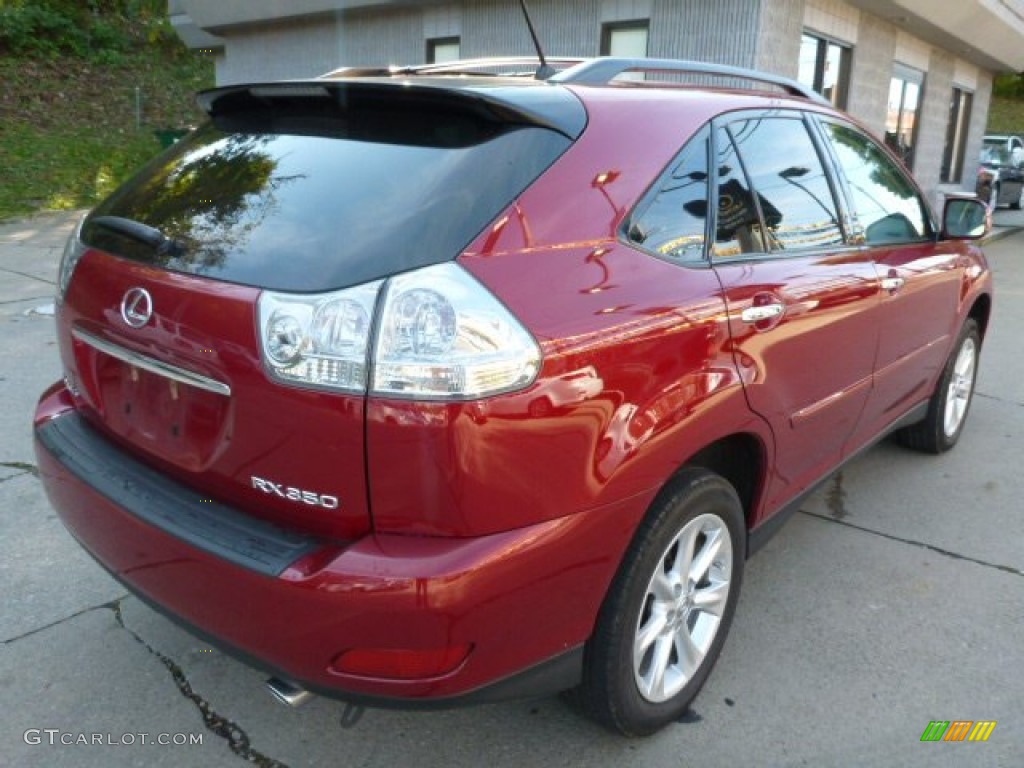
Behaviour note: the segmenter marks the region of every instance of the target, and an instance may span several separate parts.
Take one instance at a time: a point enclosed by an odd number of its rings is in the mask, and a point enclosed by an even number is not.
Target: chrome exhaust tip
[[[274,698],[279,702],[293,708],[298,707],[310,700],[314,695],[306,690],[288,682],[277,678],[271,678],[266,681],[266,687]]]

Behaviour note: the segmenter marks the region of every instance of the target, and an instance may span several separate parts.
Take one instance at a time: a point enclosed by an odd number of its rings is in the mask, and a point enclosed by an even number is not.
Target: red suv
[[[401,70],[342,70],[308,81],[228,86],[200,94],[211,120],[154,161],[87,216],[65,250],[59,274],[58,334],[65,378],[43,394],[35,419],[36,450],[48,495],[74,537],[126,587],[197,634],[269,671],[277,694],[293,700],[309,690],[361,704],[443,705],[573,689],[586,712],[625,734],[646,734],[679,717],[705,681],[722,647],[739,595],[745,560],[812,489],[844,462],[892,431],[911,447],[935,453],[952,448],[963,430],[991,307],[991,275],[975,240],[986,234],[985,206],[972,200],[949,200],[939,221],[901,164],[869,133],[797,83],[757,72],[676,61],[600,59],[569,62],[545,81],[517,61],[469,62]],[[753,81],[763,91],[709,87],[707,76]],[[704,78],[698,87],[677,82],[692,72]]]

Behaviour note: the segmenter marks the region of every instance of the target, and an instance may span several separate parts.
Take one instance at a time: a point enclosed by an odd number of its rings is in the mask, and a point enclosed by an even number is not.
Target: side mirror
[[[947,239],[962,240],[976,240],[985,237],[991,230],[992,225],[990,208],[980,201],[974,198],[948,198],[945,203],[943,221],[943,237]]]

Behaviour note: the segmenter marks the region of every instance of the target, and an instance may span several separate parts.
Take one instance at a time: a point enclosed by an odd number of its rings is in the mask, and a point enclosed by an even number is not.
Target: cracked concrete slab
[[[0,414],[0,463],[34,463],[31,441],[31,418],[38,395],[47,384],[60,378],[61,369],[56,346],[53,318],[25,314],[26,310],[51,302],[53,294],[52,280],[56,272],[61,249],[52,247],[67,237],[78,218],[74,212],[60,212],[12,222],[0,223],[0,303],[0,354],[7,363],[0,369],[0,396],[3,402]],[[36,272],[46,275],[49,282],[28,276]],[[12,269],[27,270],[24,274],[16,274]]]
[[[1015,409],[977,397],[958,448],[939,457],[916,453],[887,441],[847,465],[842,472],[843,504],[838,508],[835,503],[835,476],[824,490],[802,504],[804,509],[828,517],[834,517],[892,535],[929,544],[985,561],[1024,571],[1024,516],[1016,513],[1024,496],[1024,478],[1017,472],[1007,472],[1006,458],[1019,452],[1024,433],[1024,408]],[[956,514],[936,514],[936,510],[948,510]]]
[[[13,258],[12,253],[19,248],[27,246],[52,247],[63,247],[68,237],[85,211],[81,210],[47,212],[28,217],[0,222],[0,246],[4,246],[3,257],[1,264],[9,258]]]
[[[6,269],[0,263],[0,302],[5,306],[12,302],[31,301],[48,294],[51,298],[55,290],[52,276],[47,280]]]
[[[80,211],[62,211],[43,214],[28,218],[0,223],[0,301],[10,298],[9,293],[17,288],[23,291],[51,290],[55,282],[57,265],[67,239],[84,212]]]
[[[978,379],[978,392],[1011,406],[1016,405],[1018,409],[1024,409],[1024,357],[1021,353],[1020,337],[1024,324],[1024,270],[1020,268],[1024,234],[1019,234],[985,248],[996,282],[991,328],[985,339]],[[998,365],[990,364],[998,359]]]
[[[48,502],[38,480],[30,472],[0,483],[0,541],[4,542],[0,561],[0,581],[4,586],[3,609],[0,613],[0,639],[5,640],[59,620],[85,607],[104,603],[123,595],[125,590],[96,565],[67,532]]]
[[[180,695],[165,667],[119,625],[110,608],[98,608],[35,635],[0,647],[0,708],[6,713],[0,725],[0,741],[4,765],[19,766],[44,765],[54,768],[108,768],[115,765],[182,766],[235,766],[239,760],[205,730],[195,706]],[[116,744],[74,744],[48,743],[49,734],[29,732],[27,741],[42,740],[40,744],[26,743],[26,730],[56,729],[72,741],[80,734],[104,734]],[[154,742],[160,734],[204,734],[201,745],[141,744],[143,732]],[[134,744],[120,743],[130,733]]]
[[[16,477],[26,473],[26,470],[20,467],[21,462],[8,462],[6,463],[0,463],[0,483],[2,483]]]
[[[978,747],[979,765],[1015,765],[1024,741],[1024,710],[1007,672],[1019,667],[1018,624],[1023,604],[1019,578],[812,518],[798,516],[750,563],[737,617],[720,664],[694,705],[692,719],[646,740],[621,740],[581,719],[557,697],[438,712],[368,711],[354,729],[340,727],[345,704],[320,698],[295,711],[281,707],[262,689],[263,675],[209,648],[135,600],[124,600],[125,624],[180,667],[190,685],[212,709],[241,726],[255,750],[288,766],[332,764],[343,754],[347,765],[392,765],[414,759],[419,768],[478,765],[483,755],[491,768],[531,765],[589,766],[678,766],[681,754],[701,755],[701,764],[797,766],[904,765],[959,766],[975,764],[964,747],[955,752],[920,744],[919,737],[930,720],[937,718],[997,719],[999,739]]]
[[[22,312],[9,317],[0,307],[0,327],[3,331],[0,341],[0,352],[8,362],[0,370],[0,394],[3,404],[0,411],[0,463],[35,463],[31,434],[31,420],[38,397],[47,386],[61,377],[62,369],[56,344],[53,318],[27,317]],[[35,302],[20,305],[26,310]]]
[[[842,472],[842,488],[845,492],[839,515],[850,522],[902,538],[917,540],[985,561],[1024,570],[1024,515],[1018,514],[1024,494],[1024,477],[1010,458],[1020,456],[1024,432],[1024,357],[1020,352],[1020,335],[1024,325],[1024,275],[1019,256],[1024,234],[992,244],[986,248],[997,281],[994,313],[982,352],[977,388],[967,424],[956,449],[939,457],[916,454],[888,441],[847,465]],[[835,476],[825,490],[803,504],[805,509],[826,516],[837,516]],[[856,498],[849,496],[851,489],[857,489]]]

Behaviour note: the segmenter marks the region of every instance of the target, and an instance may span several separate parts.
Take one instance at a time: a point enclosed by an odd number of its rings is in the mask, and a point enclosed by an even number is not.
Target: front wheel
[[[1021,210],[1022,206],[1024,206],[1024,184],[1022,184],[1016,202],[1010,204],[1010,208],[1014,210]]]
[[[633,541],[602,608],[594,634],[586,646],[583,681],[575,696],[588,714],[611,729],[630,736],[648,735],[682,716],[706,680],[720,652],[732,620],[741,585],[745,554],[745,531],[742,505],[733,486],[721,477],[703,469],[684,469],[659,496]]]
[[[905,428],[897,434],[901,442],[913,449],[929,453],[938,454],[950,450],[957,442],[962,432],[973,396],[977,373],[981,343],[977,322],[970,317],[964,325],[928,406],[927,415],[923,421]]]

